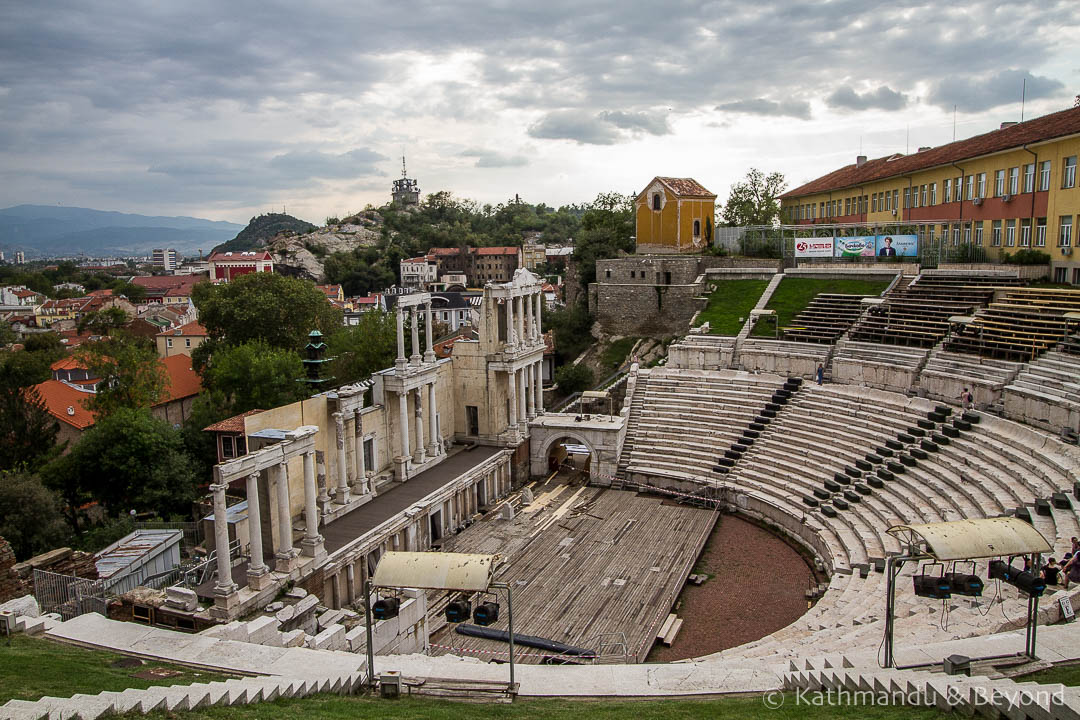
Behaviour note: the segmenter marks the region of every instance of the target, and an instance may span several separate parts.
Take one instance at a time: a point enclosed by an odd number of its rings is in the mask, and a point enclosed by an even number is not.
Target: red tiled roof
[[[206,279],[202,276],[169,276],[135,276],[131,278],[131,283],[147,289],[165,290],[175,288],[185,288],[189,289],[198,282]]]
[[[39,293],[29,290],[17,290],[12,293],[17,297],[24,298],[38,295]]]
[[[460,254],[461,250],[460,248],[455,247],[453,248],[433,248],[429,250],[429,255],[442,256],[451,256]]]
[[[89,427],[94,424],[94,413],[84,408],[84,403],[93,394],[83,391],[57,380],[49,380],[33,386],[32,390],[36,391],[49,413],[62,422],[81,430]]]
[[[100,289],[87,293],[88,296],[99,297],[107,297],[113,295],[113,289]]]
[[[783,194],[780,198],[790,198],[845,188],[981,156],[1074,134],[1080,133],[1080,107],[1065,110],[910,155],[895,155],[869,160],[860,166],[852,163]]]
[[[542,334],[545,344],[545,348],[544,355],[554,355],[555,351],[554,346],[554,330],[550,330]]]
[[[157,333],[157,336],[164,337],[187,336],[187,337],[202,336],[208,336],[208,331],[195,320],[179,327],[170,329]]]
[[[52,371],[86,369],[84,364],[74,356],[68,356],[58,360],[51,364],[50,368]]]
[[[705,187],[692,178],[679,178],[658,176],[654,178],[666,186],[678,197],[698,197],[715,199],[716,195],[707,190]]]
[[[201,389],[201,382],[199,377],[192,368],[192,362],[190,356],[179,354],[162,359],[161,363],[165,368],[167,376],[165,387],[165,397],[154,405],[159,405],[193,396],[199,393]]]
[[[501,247],[483,247],[475,249],[478,255],[516,255],[520,248],[503,246]]]
[[[253,409],[226,419],[203,428],[203,432],[217,432],[242,433],[245,431],[244,418],[265,411],[261,409]]]
[[[260,260],[263,261],[268,261],[272,259],[270,252],[265,251],[235,251],[230,253],[224,252],[213,252],[207,259],[208,262],[248,262]]]
[[[367,297],[357,297],[352,300],[355,304],[377,304],[379,300],[378,296],[369,296]]]

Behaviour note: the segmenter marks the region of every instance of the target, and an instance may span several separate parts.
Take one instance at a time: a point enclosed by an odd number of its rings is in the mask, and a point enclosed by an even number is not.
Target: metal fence
[[[183,532],[183,545],[188,552],[202,543],[203,539],[202,524],[197,522],[142,521],[137,521],[134,525],[136,530],[179,530]]]
[[[43,613],[58,613],[65,621],[86,613],[95,612],[106,615],[106,602],[104,582],[100,580],[92,580],[35,569],[33,577],[34,587],[34,595]]]

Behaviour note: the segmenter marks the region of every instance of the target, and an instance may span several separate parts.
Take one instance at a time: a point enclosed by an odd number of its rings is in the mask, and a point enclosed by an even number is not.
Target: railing
[[[185,548],[189,551],[203,542],[202,524],[197,522],[142,521],[138,521],[134,523],[135,530],[179,530],[183,532],[183,541]]]
[[[93,580],[35,569],[33,577],[34,587],[34,595],[43,613],[58,613],[65,621],[86,613],[95,612],[103,615],[107,614],[107,607],[105,583],[100,580]]]

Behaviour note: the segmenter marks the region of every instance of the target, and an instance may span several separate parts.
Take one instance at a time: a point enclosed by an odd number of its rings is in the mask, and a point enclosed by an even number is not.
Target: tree
[[[18,341],[18,335],[11,327],[7,321],[0,321],[0,349]]]
[[[95,335],[111,335],[117,330],[123,327],[128,323],[129,319],[123,309],[114,306],[101,310],[93,311],[85,315],[79,320],[77,328],[80,333],[88,331]]]
[[[199,283],[193,287],[192,299],[198,309],[200,321],[212,338],[223,339],[234,345],[261,340],[272,347],[297,351],[304,347],[309,332],[316,328],[328,336],[342,328],[342,315],[310,281],[268,273],[249,273],[224,284]]]
[[[26,472],[0,472],[0,535],[10,543],[17,558],[23,560],[63,544],[70,533],[61,511],[60,500],[56,494],[44,486],[38,477]]]
[[[77,355],[94,377],[101,379],[95,394],[87,402],[87,408],[101,416],[108,415],[122,408],[149,408],[165,397],[167,380],[167,374],[155,351],[149,346],[133,338],[115,337],[85,346]]]
[[[396,322],[393,315],[379,310],[362,313],[358,325],[348,327],[330,338],[328,343],[329,355],[333,358],[329,368],[337,384],[346,384],[365,379],[374,372],[389,367],[396,357]]]
[[[587,208],[581,218],[581,228],[578,235],[573,256],[577,268],[579,281],[583,290],[595,279],[595,260],[616,257],[620,252],[631,253],[635,250],[633,238],[634,227],[633,206],[633,197],[616,193],[601,193]]]
[[[59,427],[58,422],[46,409],[36,389],[9,383],[6,379],[0,379],[0,470],[11,470],[19,468],[35,470],[54,454]]]
[[[725,225],[736,227],[759,225],[772,225],[778,220],[780,213],[780,204],[779,197],[787,186],[783,173],[775,172],[766,175],[755,168],[751,168],[744,181],[733,184],[727,201],[722,212]]]
[[[215,396],[213,400],[217,406],[228,409],[229,414],[237,414],[253,409],[267,409],[290,403],[304,397],[307,392],[307,385],[297,381],[305,374],[299,354],[289,350],[272,347],[263,341],[256,340],[237,345],[221,344],[212,354],[203,371],[202,380],[207,391]]]
[[[80,528],[78,508],[90,499],[98,501],[110,516],[115,517],[132,509],[141,512],[151,511],[163,516],[190,512],[190,505],[197,495],[197,479],[192,469],[191,458],[185,453],[181,434],[166,422],[155,418],[145,409],[122,408],[99,420],[82,436],[69,453],[46,466],[41,473],[46,485],[59,493],[68,506],[65,512],[77,533]]]
[[[595,381],[593,372],[590,368],[582,363],[562,366],[555,372],[555,381],[561,391],[566,394],[571,394],[589,389]]]

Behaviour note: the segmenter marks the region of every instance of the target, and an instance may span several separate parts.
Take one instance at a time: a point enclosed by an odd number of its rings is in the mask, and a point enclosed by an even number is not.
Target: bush
[[[1048,265],[1051,261],[1051,257],[1049,253],[1028,249],[1023,249],[1011,254],[1004,251],[1001,256],[1001,262],[1006,264],[1023,265]]]
[[[555,374],[555,380],[562,392],[568,395],[589,389],[595,381],[593,371],[583,363],[574,365],[566,365],[558,369]]]

